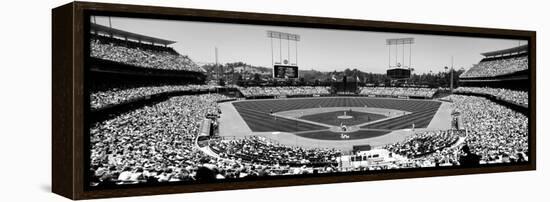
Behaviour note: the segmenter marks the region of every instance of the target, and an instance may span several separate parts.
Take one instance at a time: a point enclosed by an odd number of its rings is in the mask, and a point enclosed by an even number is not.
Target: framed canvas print
[[[535,102],[536,32],[530,31],[389,22],[189,9],[112,4],[74,2],[52,10],[53,55],[52,60],[52,192],[73,199],[82,199],[299,185],[532,170],[536,168]]]

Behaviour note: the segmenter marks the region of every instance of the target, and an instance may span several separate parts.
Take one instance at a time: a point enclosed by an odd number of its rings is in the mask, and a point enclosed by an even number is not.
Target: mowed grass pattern
[[[271,112],[276,112],[309,108],[330,107],[368,107],[393,109],[411,112],[410,114],[362,126],[361,129],[375,129],[394,130],[410,128],[414,122],[416,128],[426,128],[442,103],[436,101],[424,100],[389,99],[379,98],[364,98],[342,97],[334,97],[332,98],[291,99],[265,100],[258,100],[238,102],[232,103],[247,124],[253,132],[267,132],[272,131],[291,132],[328,130],[327,127],[316,125],[294,120],[271,116]]]

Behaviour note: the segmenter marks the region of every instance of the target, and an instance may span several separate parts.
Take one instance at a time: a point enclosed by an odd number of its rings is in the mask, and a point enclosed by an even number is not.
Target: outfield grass
[[[410,112],[410,114],[387,119],[361,126],[363,132],[357,133],[357,137],[351,138],[364,138],[377,136],[385,134],[389,131],[411,128],[414,123],[416,128],[424,128],[428,126],[431,120],[440,107],[441,103],[436,101],[424,100],[388,99],[372,98],[362,97],[358,98],[350,97],[332,97],[328,98],[290,99],[255,100],[238,102],[232,103],[245,122],[253,132],[270,132],[274,131],[289,132],[306,132],[311,131],[311,134],[307,133],[302,134],[303,137],[310,136],[313,138],[318,135],[320,139],[339,139],[339,133],[330,132],[328,127],[312,124],[297,120],[293,120],[285,118],[276,118],[270,113],[302,109],[326,107],[365,107],[393,109],[397,110]],[[326,120],[339,120],[328,115]],[[375,119],[374,115],[365,115],[371,119]],[[329,125],[340,125],[340,122],[328,124]],[[357,122],[367,122],[363,115],[363,120]]]

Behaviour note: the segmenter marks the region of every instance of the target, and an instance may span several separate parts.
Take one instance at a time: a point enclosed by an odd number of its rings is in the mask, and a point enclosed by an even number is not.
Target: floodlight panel
[[[287,40],[300,41],[300,36],[296,34],[284,33],[283,32],[271,31],[268,30],[267,33],[267,37],[270,38],[283,39]]]
[[[393,39],[387,39],[386,41],[386,45],[392,45],[409,44],[414,44],[414,38],[397,38]]]

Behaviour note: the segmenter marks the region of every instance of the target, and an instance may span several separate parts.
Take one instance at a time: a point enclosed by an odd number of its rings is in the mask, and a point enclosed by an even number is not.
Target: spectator
[[[475,154],[471,153],[469,147],[466,145],[465,144],[462,148],[463,155],[460,156],[460,166],[467,167],[474,167],[479,165],[480,160],[480,156],[479,156]]]

